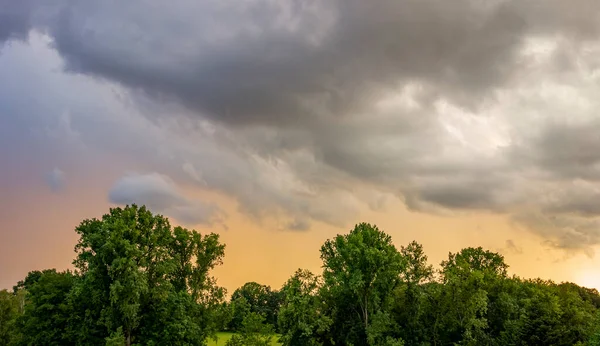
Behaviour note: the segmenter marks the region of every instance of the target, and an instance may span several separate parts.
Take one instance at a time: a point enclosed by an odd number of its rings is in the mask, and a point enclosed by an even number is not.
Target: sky
[[[278,288],[298,268],[320,271],[319,248],[325,240],[350,230],[357,222],[371,222],[391,235],[398,247],[414,240],[422,243],[433,265],[466,246],[480,246],[504,254],[512,274],[572,282],[600,289],[600,97],[600,2],[593,0],[368,0],[176,0],[170,1],[0,0],[0,288],[10,288],[31,270],[71,268],[77,237],[73,229],[84,219],[103,216],[110,207],[138,203],[170,218],[172,223],[219,235],[227,246],[224,265],[215,270],[220,284],[231,290],[251,280]]]

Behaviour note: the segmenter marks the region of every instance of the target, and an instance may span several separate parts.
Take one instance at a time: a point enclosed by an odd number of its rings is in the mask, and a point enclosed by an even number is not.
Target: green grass
[[[217,335],[218,340],[216,343],[215,340],[209,338],[208,342],[208,346],[224,346],[227,340],[228,340],[232,337],[233,333],[223,332],[218,332]],[[278,336],[274,335],[272,339],[271,344],[273,346],[278,346],[282,345],[276,340],[278,340]]]

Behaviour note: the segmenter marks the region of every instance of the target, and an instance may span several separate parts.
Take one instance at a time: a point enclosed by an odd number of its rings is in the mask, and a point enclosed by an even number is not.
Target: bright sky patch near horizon
[[[227,245],[225,265],[217,270],[220,284],[232,290],[250,280],[278,287],[299,267],[319,271],[319,247],[325,240],[361,221],[373,222],[392,235],[398,247],[416,239],[423,244],[431,262],[437,264],[451,252],[467,246],[482,246],[504,254],[514,274],[570,281],[600,289],[600,261],[596,255],[600,241],[600,4],[596,1],[524,0],[473,1],[412,0],[188,1],[133,1],[0,0],[0,287],[9,288],[33,269],[70,267],[76,236],[73,228],[84,218],[99,217],[111,206],[139,203],[171,218],[174,223],[220,234]]]

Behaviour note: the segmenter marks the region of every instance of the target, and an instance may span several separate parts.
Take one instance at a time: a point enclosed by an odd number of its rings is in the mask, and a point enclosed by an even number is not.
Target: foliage
[[[396,249],[389,236],[372,224],[360,223],[348,233],[326,241],[320,249],[324,272],[320,275],[298,269],[279,291],[255,282],[248,282],[233,293],[229,302],[224,301],[225,291],[209,273],[222,262],[225,248],[216,234],[202,235],[195,231],[171,226],[165,217],[153,214],[144,207],[133,206],[114,208],[100,219],[85,220],[75,229],[81,238],[76,246],[75,272],[50,270],[32,271],[10,291],[0,291],[0,346],[17,345],[203,345],[220,330],[237,330],[225,344],[230,345],[274,345],[276,328],[281,333],[280,342],[287,346],[374,345],[379,346],[424,345],[600,345],[600,296],[597,291],[572,284],[508,276],[508,267],[502,255],[480,248],[466,248],[450,254],[437,271],[429,264],[422,246],[415,241]]]
[[[508,267],[502,255],[480,248],[467,248],[455,253],[450,253],[436,276],[420,244],[412,242],[397,252],[387,235],[369,224],[360,224],[347,235],[328,240],[322,248],[324,267],[323,280],[307,271],[297,271],[284,287],[285,298],[279,313],[279,322],[283,345],[332,345],[336,344],[375,345],[570,345],[598,344],[600,338],[598,292],[569,283],[557,284],[549,281],[521,279],[507,276]],[[365,318],[365,309],[370,317]]]
[[[277,317],[281,301],[281,294],[277,291],[272,290],[270,286],[259,284],[255,282],[248,282],[241,287],[235,290],[231,297],[232,317],[228,328],[233,331],[239,330],[242,326],[242,322],[246,315],[251,312],[260,314],[265,317],[265,321],[275,327],[277,326]]]
[[[23,282],[19,284],[16,292],[26,291],[23,314],[16,319],[15,328],[15,337],[11,344],[24,345],[74,345],[75,341],[70,333],[70,319],[73,313],[72,306],[68,303],[67,298],[72,288],[76,278],[71,272],[58,272],[54,269],[50,270],[31,272]]]
[[[16,336],[14,332],[16,328],[16,324],[17,318],[23,314],[24,306],[24,295],[25,291],[21,290],[13,292],[9,292],[8,290],[0,290],[0,346],[8,346],[11,342],[16,342],[15,338]]]
[[[273,326],[267,322],[264,316],[255,312],[249,312],[244,318],[240,328],[237,333],[238,334],[233,335],[231,339],[227,341],[226,346],[270,346],[273,338],[274,330]]]
[[[118,327],[116,331],[112,332],[110,336],[105,339],[106,341],[105,346],[123,346],[126,344],[126,340],[124,335],[123,334],[122,327]]]
[[[299,269],[287,282],[282,289],[284,296],[284,302],[279,312],[279,325],[281,330],[285,331],[279,340],[285,345],[294,346],[312,346],[323,345],[327,337],[327,333],[332,323],[332,319],[324,314],[324,307],[319,296],[319,291],[323,285],[320,277],[316,276],[309,271]]]
[[[325,299],[329,301],[333,321],[332,330],[334,340],[342,340],[347,344],[366,344],[367,332],[371,316],[378,312],[388,310],[391,294],[401,282],[400,273],[406,269],[406,261],[393,244],[390,236],[380,230],[375,226],[365,223],[360,223],[346,235],[339,235],[332,240],[327,240],[321,249],[321,256],[324,270],[323,274],[324,284],[322,291]]]
[[[216,331],[218,306],[222,305],[225,292],[210,275],[210,270],[222,263],[224,248],[216,234],[203,235],[180,227],[172,228],[166,218],[153,214],[144,207],[133,205],[122,208],[113,208],[100,219],[85,219],[75,230],[81,236],[75,248],[77,255],[74,262],[78,275],[53,271],[32,272],[16,286],[15,291],[27,291],[24,315],[17,320],[15,333],[22,340],[16,344],[62,345],[79,344],[142,345],[202,345],[207,337]]]
[[[216,332],[211,338],[207,340],[207,346],[223,346],[232,338],[236,335],[236,333],[230,332]],[[271,340],[271,346],[281,346],[281,343],[279,343],[278,336],[277,334],[274,334]]]
[[[395,337],[394,333],[398,328],[396,321],[392,318],[390,314],[386,312],[377,312],[372,318],[371,324],[367,328],[367,341],[368,345],[385,346],[404,346],[404,341],[400,338]]]
[[[393,293],[392,314],[396,316],[396,320],[405,321],[405,324],[397,325],[398,335],[409,344],[420,344],[427,339],[428,326],[424,318],[427,307],[427,287],[425,284],[433,280],[434,271],[432,266],[427,262],[427,258],[421,245],[414,241],[406,247],[402,246],[400,251],[406,262],[406,268],[400,275],[402,282]]]
[[[442,262],[442,279],[445,285],[440,298],[440,306],[444,317],[445,329],[445,336],[451,340],[461,341],[465,344],[476,345],[488,342],[488,336],[485,331],[489,326],[488,320],[489,296],[488,298],[489,285],[494,283],[496,279],[505,277],[507,267],[501,255],[478,248],[466,248],[455,254],[449,254],[448,260]]]

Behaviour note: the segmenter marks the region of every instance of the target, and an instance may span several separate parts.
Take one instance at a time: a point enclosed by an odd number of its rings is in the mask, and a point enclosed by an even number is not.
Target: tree
[[[266,322],[265,317],[261,314],[254,312],[249,312],[244,318],[241,326],[236,335],[233,335],[231,339],[227,341],[226,346],[270,346],[274,333],[274,329],[272,325]]]
[[[497,280],[506,278],[507,266],[502,255],[479,248],[466,248],[457,253],[450,253],[447,261],[442,261],[442,280],[444,284],[440,298],[440,306],[443,310],[444,328],[443,332],[448,342],[460,342],[471,345],[476,345],[490,342],[487,332],[489,324],[487,319],[490,299],[488,292],[491,286],[496,284]]]
[[[423,246],[415,241],[411,241],[406,247],[402,246],[400,252],[406,262],[405,268],[400,274],[401,279],[407,284],[411,286],[417,286],[429,281],[433,278],[434,271],[432,266],[428,263],[428,259],[423,250]]]
[[[255,282],[248,282],[241,287],[235,290],[231,297],[231,301],[233,309],[233,315],[230,324],[230,329],[235,331],[239,329],[246,314],[250,312],[259,313],[265,317],[266,322],[276,327],[277,325],[277,317],[281,301],[281,296],[279,292],[272,290],[270,286],[259,284]]]
[[[0,291],[0,346],[7,346],[16,338],[16,324],[17,318],[23,314],[23,306],[21,302],[24,298],[24,291],[22,290],[11,292],[5,289]]]
[[[393,244],[390,236],[380,230],[375,226],[365,223],[360,223],[348,235],[337,235],[334,239],[325,242],[321,249],[321,258],[323,262],[324,293],[335,307],[332,311],[336,336],[339,340],[346,340],[346,343],[363,344],[367,343],[366,333],[370,323],[370,316],[379,311],[385,311],[389,306],[391,294],[401,281],[400,275],[406,266],[406,261]],[[358,317],[353,322],[353,316]]]
[[[251,308],[250,304],[245,297],[240,297],[231,300],[230,305],[229,303],[232,318],[231,319],[228,326],[229,330],[236,331],[240,329],[242,325],[243,320],[247,315],[251,313]]]
[[[100,219],[84,220],[75,230],[81,237],[76,247],[77,257],[74,262],[82,277],[72,294],[73,303],[79,313],[75,316],[78,328],[77,334],[82,343],[89,344],[103,343],[108,336],[112,340],[122,333],[125,345],[140,344],[160,344],[166,334],[169,338],[167,343],[184,344],[194,344],[205,339],[214,329],[211,308],[221,302],[224,295],[223,289],[217,287],[214,278],[209,275],[210,270],[222,262],[225,246],[218,243],[218,234],[203,236],[196,232],[179,227],[172,229],[167,219],[160,215],[154,215],[144,207],[133,205],[122,208],[113,208]]]
[[[23,313],[16,321],[14,325],[15,331],[19,334],[12,343],[20,345],[75,345],[75,340],[71,334],[70,321],[73,311],[68,301],[68,296],[77,278],[70,271],[58,272],[53,269],[49,270],[31,272],[27,277],[18,287],[17,292],[25,292],[25,304]]]
[[[392,316],[401,332],[401,337],[408,344],[412,344],[416,345],[426,341],[429,325],[423,320],[425,312],[427,293],[425,283],[430,282],[433,278],[433,267],[427,261],[427,257],[424,252],[422,245],[414,241],[405,246],[401,247],[400,252],[406,261],[406,266],[400,274],[402,282],[393,293],[394,299],[391,317]],[[383,321],[383,314],[379,321]]]
[[[152,306],[152,310],[146,310],[143,316],[147,321],[143,321],[140,331],[138,344],[151,346],[166,345],[182,345],[187,346],[202,345],[209,335],[210,337],[213,321],[203,314],[206,308],[202,305],[193,300],[193,297],[185,291],[170,291],[166,300],[158,302]]]
[[[373,315],[371,324],[367,328],[367,341],[369,345],[384,346],[402,346],[405,344],[403,339],[393,336],[394,331],[398,329],[398,325],[392,318],[389,313],[379,311]]]
[[[558,330],[560,334],[560,343],[565,344],[574,344],[586,341],[595,333],[599,326],[596,319],[597,310],[592,301],[586,299],[588,296],[582,288],[572,283],[564,283],[553,286],[559,298],[562,312],[561,317],[561,328]]]
[[[284,285],[281,291],[284,297],[282,305],[279,312],[279,325],[282,335],[279,341],[286,346],[315,346],[322,345],[326,342],[329,329],[332,322],[331,318],[325,315],[323,303],[319,293],[322,286],[322,282],[321,278],[313,274],[309,270],[298,270]]]
[[[233,317],[233,313],[232,304],[228,302],[224,301],[213,307],[214,316],[213,321],[214,319],[215,329],[217,331],[224,331],[228,330],[228,327]]]

